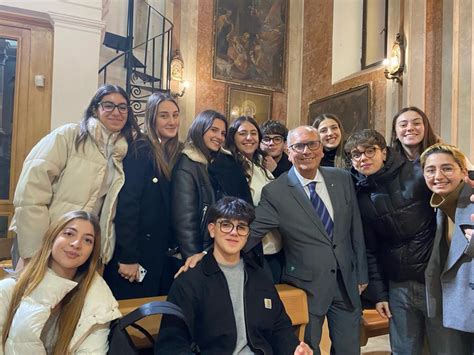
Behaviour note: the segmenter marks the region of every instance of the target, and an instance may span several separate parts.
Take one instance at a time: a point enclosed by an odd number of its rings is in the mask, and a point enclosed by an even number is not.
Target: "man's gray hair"
[[[292,129],[289,131],[287,139],[287,145],[290,146],[293,144],[293,137],[296,133],[297,130],[299,130],[303,129],[309,132],[314,132],[317,134],[318,134],[318,130],[312,126],[307,125],[303,125]]]

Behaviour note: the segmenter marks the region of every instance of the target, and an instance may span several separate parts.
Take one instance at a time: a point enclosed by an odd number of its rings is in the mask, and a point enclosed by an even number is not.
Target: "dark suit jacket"
[[[328,168],[321,167],[319,170],[324,178],[334,211],[334,224],[333,241],[330,240],[319,217],[314,210],[311,203],[295,173],[295,167],[264,187],[259,205],[256,209],[256,219],[251,225],[251,234],[246,250],[252,249],[270,229],[278,228],[282,236],[286,260],[286,264],[282,279],[283,281],[305,290],[308,295],[310,313],[318,315],[326,314],[331,302],[337,286],[336,274],[339,266],[351,303],[355,307],[361,307],[357,284],[368,283],[367,264],[364,239],[357,200],[350,174],[342,169]]]

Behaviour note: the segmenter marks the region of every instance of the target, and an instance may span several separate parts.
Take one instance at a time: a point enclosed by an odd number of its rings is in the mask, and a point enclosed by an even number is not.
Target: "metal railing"
[[[112,58],[99,69],[99,75],[102,75],[103,83],[107,83],[107,78],[108,70],[113,66],[117,67],[121,63],[120,59],[124,58],[124,86],[131,101],[132,108],[136,116],[142,116],[144,112],[145,104],[149,96],[156,91],[170,91],[170,68],[172,56],[172,40],[173,26],[172,22],[156,9],[146,2],[147,10],[146,32],[143,41],[138,44],[134,44],[134,0],[128,0],[128,6],[127,27],[126,50]]]

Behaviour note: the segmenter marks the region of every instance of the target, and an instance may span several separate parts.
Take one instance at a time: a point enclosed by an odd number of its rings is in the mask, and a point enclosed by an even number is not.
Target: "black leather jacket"
[[[426,186],[420,165],[407,161],[391,148],[387,148],[387,159],[383,167],[376,173],[367,177],[358,173],[352,168],[365,235],[369,272],[369,288],[370,298],[376,302],[388,299],[386,283],[389,279],[397,282],[409,280],[424,282],[424,272],[431,254],[436,227],[436,222],[434,210],[429,204],[431,193]]]
[[[182,155],[176,165],[173,172],[171,191],[172,195],[171,209],[174,232],[179,245],[181,255],[185,258],[209,248],[213,243],[207,229],[207,211],[218,199],[224,196],[235,196],[243,199],[252,204],[252,197],[244,173],[228,151],[222,150],[218,153],[213,162],[209,165],[203,154],[194,147],[188,144],[183,150]]]
[[[207,229],[206,217],[208,208],[215,203],[215,197],[213,189],[207,169],[207,161],[203,154],[194,147],[186,144],[181,156],[174,168],[172,177],[171,192],[171,214],[174,236],[178,242],[181,254],[185,258],[209,248],[212,242]]]

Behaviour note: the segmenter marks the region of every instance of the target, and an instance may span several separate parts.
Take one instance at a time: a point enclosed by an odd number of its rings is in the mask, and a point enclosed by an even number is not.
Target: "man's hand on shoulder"
[[[300,343],[296,348],[294,354],[295,355],[313,355],[313,351],[306,343],[302,342],[300,342]]]
[[[194,268],[202,259],[207,253],[208,252],[202,252],[193,255],[187,258],[184,265],[182,266],[174,276],[175,280],[181,273],[188,271],[189,268]]]

